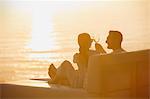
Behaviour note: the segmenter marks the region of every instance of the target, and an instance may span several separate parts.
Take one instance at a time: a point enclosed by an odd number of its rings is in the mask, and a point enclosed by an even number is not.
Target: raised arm
[[[95,44],[95,48],[97,52],[102,53],[106,53],[106,52],[102,46],[100,45],[102,44],[96,43]]]

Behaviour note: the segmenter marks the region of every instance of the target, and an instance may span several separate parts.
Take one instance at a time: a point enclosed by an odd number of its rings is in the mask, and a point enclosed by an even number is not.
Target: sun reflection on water
[[[30,42],[28,47],[32,49],[30,50],[36,51],[40,51],[47,50],[55,48],[54,41],[55,43],[55,39],[53,37],[52,38],[50,34],[51,34],[53,30],[53,26],[52,21],[50,14],[46,12],[46,9],[42,8],[39,6],[35,6],[33,10],[32,19],[32,27],[31,38],[31,42]]]

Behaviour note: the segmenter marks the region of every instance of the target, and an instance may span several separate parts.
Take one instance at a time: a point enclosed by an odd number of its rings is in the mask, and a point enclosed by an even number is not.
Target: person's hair
[[[86,48],[90,45],[88,45],[91,41],[92,40],[89,34],[87,33],[81,33],[80,35],[79,33],[78,39],[78,43],[80,47],[82,47]]]
[[[119,31],[110,30],[109,33],[109,35],[112,35],[114,39],[118,40],[119,42],[120,40],[120,44],[122,42],[123,38],[123,36],[121,32]]]

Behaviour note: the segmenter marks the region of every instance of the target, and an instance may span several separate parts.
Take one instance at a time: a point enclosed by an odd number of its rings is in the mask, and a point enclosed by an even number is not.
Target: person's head
[[[80,35],[79,33],[78,39],[78,43],[80,48],[89,49],[91,46],[92,41],[93,41],[88,33],[81,33]]]
[[[122,32],[116,31],[111,31],[113,30],[109,31],[109,34],[107,38],[106,43],[108,44],[107,48],[109,49],[113,49],[114,50],[120,48],[121,48],[121,44],[123,39],[123,37],[121,33]]]

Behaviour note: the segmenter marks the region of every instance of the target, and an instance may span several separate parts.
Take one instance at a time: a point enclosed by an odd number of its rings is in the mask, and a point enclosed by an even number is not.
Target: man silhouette
[[[108,37],[107,38],[106,43],[108,44],[107,48],[110,49],[114,50],[113,51],[112,53],[116,53],[125,52],[124,48],[123,50],[121,43],[122,45],[123,35],[122,36],[121,32],[117,31],[114,31],[110,30],[109,33]]]

